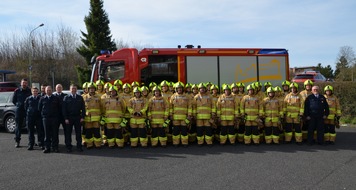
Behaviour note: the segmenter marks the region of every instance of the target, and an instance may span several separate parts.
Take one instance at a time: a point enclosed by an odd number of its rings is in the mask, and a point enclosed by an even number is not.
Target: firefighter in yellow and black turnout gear
[[[192,111],[191,102],[192,98],[188,95],[184,93],[184,84],[181,82],[177,82],[174,86],[176,90],[176,92],[171,96],[170,101],[170,116],[173,125],[172,134],[173,145],[178,147],[180,143],[185,147],[189,146],[188,145],[188,126],[190,125],[192,118]]]
[[[85,130],[85,123],[86,122],[82,123],[82,145],[86,145],[85,138],[86,131]],[[84,97],[87,93],[88,95],[88,87],[87,89],[89,82],[84,82],[82,86],[83,92],[82,97]]]
[[[85,125],[86,130],[85,139],[87,147],[88,148],[92,148],[94,143],[95,147],[100,148],[101,146],[102,141],[100,133],[100,127],[99,122],[101,118],[101,100],[99,96],[95,93],[96,87],[96,85],[92,82],[87,85],[89,86],[88,87],[89,93],[83,96],[85,97],[83,97],[85,104],[86,108]]]
[[[285,134],[285,141],[286,143],[290,143],[292,139],[293,135],[293,129],[296,143],[299,145],[303,144],[302,143],[302,128],[301,124],[303,123],[304,107],[304,101],[302,97],[298,92],[298,84],[293,82],[290,86],[291,92],[285,97],[284,102],[284,109],[286,125],[284,126]]]
[[[324,120],[325,125],[324,138],[325,143],[330,144],[335,144],[336,134],[335,128],[339,128],[340,127],[339,122],[339,120],[341,116],[341,109],[340,105],[339,100],[333,93],[334,89],[331,85],[327,85],[324,89],[325,94],[324,96],[329,106],[329,113],[328,117]]]
[[[123,122],[124,124],[124,119],[123,117],[126,110],[126,104],[124,100],[120,97],[118,96],[117,87],[112,85],[109,89],[110,95],[110,97],[103,100],[104,121],[105,121],[107,129],[107,139],[108,145],[110,148],[114,148],[115,144],[119,147],[122,148],[124,147],[123,128],[127,126],[125,125],[119,125]]]
[[[269,86],[266,91],[268,97],[264,98],[262,102],[260,112],[260,116],[265,119],[264,120],[265,128],[264,126],[265,140],[266,144],[271,144],[272,142],[276,144],[279,144],[279,136],[280,130],[278,126],[279,126],[281,121],[283,117],[283,102],[281,101],[276,97],[275,96],[275,92],[273,88]]]
[[[169,114],[169,105],[168,101],[164,98],[162,96],[160,87],[156,86],[152,88],[153,96],[153,97],[149,99],[148,104],[148,118],[150,122],[151,126],[151,144],[154,148],[155,147],[157,146],[159,141],[162,147],[166,147],[167,143],[167,137],[165,132],[165,128],[169,127],[170,121],[168,118]]]
[[[147,139],[146,118],[147,118],[146,114],[148,106],[148,104],[146,98],[142,98],[141,91],[139,87],[135,87],[133,91],[134,95],[134,97],[130,99],[128,104],[127,105],[129,111],[131,115],[130,123],[131,129],[131,137],[130,139],[131,143],[131,147],[137,147],[138,141],[139,141],[142,147],[147,147],[148,137]]]
[[[113,85],[109,82],[107,82],[106,84],[105,82],[104,88],[104,92],[106,92],[102,95],[101,96],[101,101],[102,109],[105,109],[105,104],[104,104],[106,99],[109,98],[110,98],[110,87]],[[104,145],[107,145],[107,137],[106,135],[107,131],[106,124],[104,120],[104,118],[103,116],[101,122],[100,120],[101,130],[101,134],[102,140]],[[104,113],[104,110],[102,110],[102,113]]]
[[[244,141],[245,125],[245,124],[244,120],[240,118],[239,120],[237,132],[237,139],[239,143],[243,143]],[[239,92],[235,95],[238,99],[241,104],[241,99],[246,95],[245,92],[245,87],[244,83],[240,83],[242,82],[238,83],[237,82],[238,91]]]
[[[259,112],[260,106],[260,99],[255,93],[255,87],[252,83],[246,87],[248,94],[243,97],[241,101],[240,108],[240,110],[241,114],[245,121],[245,130],[244,141],[246,145],[250,145],[251,143],[251,137],[254,143],[254,144],[259,145],[260,141],[258,122],[260,122]]]
[[[130,130],[131,132],[130,121],[131,115],[126,106],[126,111],[124,112],[124,116],[126,123],[126,128],[124,128],[124,136],[125,142],[129,142],[130,140]],[[133,97],[132,94],[132,89],[130,84],[126,83],[122,86],[123,92],[118,95],[125,101],[127,107],[129,100]]]
[[[237,96],[232,95],[230,85],[226,85],[222,88],[224,93],[220,95],[219,99],[217,101],[217,113],[218,121],[220,121],[220,128],[221,126],[220,135],[220,144],[222,145],[226,143],[227,139],[229,139],[230,144],[234,145],[235,143],[236,138],[235,131],[235,122],[239,122],[240,112],[239,114],[240,107],[239,109],[240,103],[240,102]]]
[[[197,137],[198,145],[203,145],[205,139],[206,144],[210,146],[212,146],[213,141],[212,136],[212,124],[214,121],[216,117],[216,106],[213,101],[212,96],[207,92],[207,88],[205,84],[201,82],[198,86],[199,90],[199,94],[198,94],[194,97],[192,106],[193,114],[194,115],[196,119],[197,133]]]
[[[301,96],[303,102],[305,102],[306,98],[310,95],[312,94],[312,86],[315,84],[309,79],[305,81],[304,82],[304,90],[299,93]],[[309,126],[308,121],[308,120],[304,119],[302,125],[302,136],[303,140],[307,140],[308,126]],[[315,138],[316,136],[316,130],[315,132]]]

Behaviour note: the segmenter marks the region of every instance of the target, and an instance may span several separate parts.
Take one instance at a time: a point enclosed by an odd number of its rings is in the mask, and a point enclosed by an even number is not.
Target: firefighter
[[[312,94],[312,86],[315,84],[309,79],[305,81],[304,82],[304,90],[300,92],[300,94],[302,98],[303,102],[305,102],[306,98],[310,95]],[[308,129],[308,125],[309,125],[307,120],[303,120],[302,132],[302,136],[303,140],[306,140],[307,138]],[[316,137],[316,132],[315,135]]]
[[[282,126],[285,126],[284,109],[285,111],[284,106],[284,101],[285,95],[284,97],[284,92],[282,92],[282,88],[278,86],[275,86],[273,90],[275,91],[275,95],[276,97],[279,101],[282,107],[283,112],[283,116],[281,116],[280,121],[278,124],[279,130],[280,130],[279,133],[279,141],[280,143],[284,142],[285,137],[284,134],[284,127]],[[289,90],[289,85],[288,88]]]
[[[339,122],[341,115],[341,109],[340,105],[339,100],[334,94],[334,89],[331,85],[327,85],[324,89],[325,95],[324,95],[329,106],[329,113],[328,117],[324,120],[325,125],[324,138],[325,143],[334,145],[335,144],[336,134],[335,127],[339,127]]]
[[[210,82],[206,82],[208,83],[205,83],[207,90],[207,92],[211,94],[211,86],[214,85]]]
[[[88,88],[87,87],[89,83],[88,82],[84,82],[82,86],[83,91],[83,95],[89,94],[88,93]]]
[[[258,96],[256,95],[255,91],[255,87],[252,83],[246,87],[246,89],[248,94],[243,97],[241,101],[240,108],[241,115],[245,121],[245,127],[244,142],[247,146],[251,144],[251,137],[255,145],[259,145],[260,141],[258,122],[260,122],[259,112],[260,106],[260,100]]]
[[[96,92],[96,85],[92,82],[91,81],[88,85],[88,89],[89,93],[83,97],[84,99],[86,109],[86,113],[84,121],[85,121],[85,130],[86,132],[85,137],[86,145],[88,149],[92,148],[95,145],[96,148],[100,148],[102,142],[100,132],[100,126],[99,122],[101,119],[101,101],[100,97]]]
[[[272,83],[270,82],[265,82],[264,84],[264,88],[265,96],[268,97],[269,96],[267,92],[267,89],[270,87],[272,87]],[[272,90],[273,90],[273,89],[272,88]]]
[[[278,127],[283,117],[283,105],[282,107],[283,102],[278,99],[275,95],[275,90],[271,87],[269,87],[266,92],[268,96],[268,97],[264,98],[263,103],[262,101],[260,112],[260,116],[264,118],[265,126],[264,130],[265,136],[265,140],[266,144],[271,144],[272,142],[276,144],[279,144],[279,135],[280,131],[279,127]]]
[[[245,124],[244,120],[240,118],[238,123],[235,124],[238,125],[237,132],[237,139],[239,143],[243,143],[244,141],[245,125]],[[244,83],[240,83],[242,82],[238,83],[237,82],[238,92],[236,95],[236,98],[237,96],[239,102],[241,103],[242,98],[246,95],[245,92],[245,87]]]
[[[207,91],[207,87],[204,83],[200,83],[198,86],[199,92],[194,98],[192,106],[193,112],[194,117],[196,118],[197,132],[197,137],[198,145],[202,147],[205,138],[205,141],[208,146],[212,146],[212,124],[216,118],[216,105],[215,105],[211,96]]]
[[[192,84],[191,83],[187,83],[185,86],[185,93],[188,94],[192,94]]]
[[[175,93],[174,86],[174,82],[169,82],[168,85],[169,90],[173,95]]]
[[[103,105],[102,108],[105,109],[105,100],[109,98],[110,98],[111,94],[110,89],[111,86],[112,88],[112,84],[110,82],[106,82],[108,83],[105,83],[104,88],[104,92],[105,92],[101,97],[101,105]],[[102,140],[104,145],[107,145],[107,135],[106,137],[107,130],[105,120],[102,120],[100,121],[101,129],[101,134]],[[101,112],[104,114],[104,113],[103,109]],[[106,118],[104,117],[102,117],[102,119]]]
[[[130,124],[130,120],[131,116],[126,106],[126,111],[124,113],[124,117],[126,120],[126,128],[124,128],[124,136],[125,142],[129,143],[130,142],[129,137],[130,139],[130,133],[131,129]],[[125,83],[122,88],[123,88],[123,92],[120,94],[119,95],[125,102],[127,107],[129,100],[133,97],[131,92],[132,90],[131,85],[127,83]]]
[[[219,97],[220,96],[219,93],[219,87],[217,85],[211,84],[210,89],[210,91],[209,91],[211,95],[213,100],[213,104],[216,105]],[[213,135],[214,139],[218,140],[219,142],[220,134],[220,125],[218,125],[218,122],[217,117],[212,124],[213,128]]]
[[[95,82],[96,86],[96,94],[100,97],[105,93],[104,88],[104,81],[102,80],[98,80]]]
[[[132,89],[137,88],[135,87],[140,87],[140,86],[139,82],[135,81],[134,80],[131,84]]]
[[[118,80],[115,80],[113,85],[116,86],[118,94],[122,93],[123,91],[122,87],[123,83],[120,79],[116,79]]]
[[[304,106],[304,102],[302,97],[298,92],[298,84],[293,82],[290,86],[291,92],[285,97],[284,101],[284,105],[285,119],[286,125],[284,126],[285,134],[285,141],[286,143],[290,143],[292,139],[293,135],[293,129],[294,131],[295,140],[298,145],[302,145],[302,130],[301,125],[303,122]]]
[[[85,122],[83,122],[82,125],[82,136],[81,134],[82,140],[82,145],[86,145],[85,138],[86,131],[85,130],[85,125],[84,127]],[[83,92],[82,97],[83,97],[88,94],[88,87],[87,89],[89,82],[84,82],[82,86]]]
[[[192,87],[192,91],[193,97],[199,93],[199,90],[197,85],[195,84],[193,84]]]
[[[142,96],[148,100],[152,97],[152,94],[149,93],[149,88],[145,86],[142,86],[141,89]]]
[[[283,93],[283,97],[284,97],[290,93],[290,88],[289,90],[290,82],[288,80],[284,80],[286,81],[283,81],[281,86],[282,86]]]
[[[169,105],[168,101],[164,98],[162,96],[160,87],[156,86],[154,87],[153,87],[152,91],[154,95],[153,97],[149,99],[148,106],[148,117],[150,121],[151,127],[151,144],[154,148],[155,147],[157,146],[159,141],[162,147],[166,147],[167,143],[167,137],[165,131],[165,127],[166,129],[169,125],[170,121],[168,118],[169,114]]]
[[[261,103],[262,101],[265,97],[265,95],[262,91],[262,86],[261,82],[255,82],[254,84],[255,88],[255,93],[256,95],[260,100]]]
[[[160,83],[160,84],[162,92],[162,96],[168,100],[166,101],[170,101],[170,97],[171,97],[173,93],[170,91],[169,92],[169,87],[170,83],[167,81],[165,80]]]
[[[115,144],[120,148],[124,148],[123,128],[126,127],[124,119],[124,114],[126,110],[126,104],[124,100],[120,97],[118,95],[118,90],[116,86],[111,86],[109,89],[110,95],[108,98],[102,99],[103,101],[103,114],[105,119],[104,120],[106,124],[107,132],[107,140],[109,148],[114,148]]]
[[[194,143],[196,140],[196,122],[194,118],[192,118],[190,123],[189,124],[188,139],[190,143]],[[189,83],[188,82],[185,86],[185,94],[189,96],[191,98],[190,102],[193,102],[194,97],[196,94],[194,96],[193,90],[193,85],[194,87],[194,89],[197,89],[197,86],[193,84]],[[194,91],[198,91],[196,90],[194,90]]]
[[[130,139],[131,143],[131,147],[137,147],[138,141],[139,141],[141,146],[143,147],[147,147],[147,143],[148,141],[147,137],[146,120],[146,114],[148,105],[146,99],[142,97],[141,91],[139,87],[135,87],[133,91],[134,95],[134,97],[130,99],[128,104],[127,105],[129,112],[131,116],[130,122],[131,130],[131,135]]]
[[[185,147],[189,146],[188,145],[188,127],[190,124],[192,120],[192,106],[191,104],[192,98],[188,95],[184,93],[184,84],[181,82],[176,82],[175,87],[176,93],[173,94],[170,100],[170,118],[172,121],[173,126],[172,135],[173,144],[176,148],[180,143]]]
[[[153,88],[158,85],[154,82],[151,82],[149,85],[149,96],[152,97],[154,96]]]
[[[232,83],[230,87],[231,87],[232,91],[232,95],[237,95],[239,92],[239,86],[238,88],[237,83]]]
[[[220,124],[221,129],[220,132],[220,144],[223,145],[226,143],[227,139],[229,139],[230,144],[234,146],[236,138],[235,131],[235,123],[240,121],[239,120],[240,115],[239,110],[240,102],[237,96],[232,95],[230,86],[226,84],[223,88],[223,94],[218,98],[217,103],[217,114],[218,120]]]

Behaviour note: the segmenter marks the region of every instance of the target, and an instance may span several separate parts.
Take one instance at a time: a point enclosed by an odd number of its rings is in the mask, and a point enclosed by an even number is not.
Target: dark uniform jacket
[[[42,96],[39,102],[38,108],[41,113],[42,118],[58,117],[61,112],[60,101],[58,97],[53,95],[49,96]]]
[[[307,117],[317,117],[321,118],[324,116],[328,116],[329,114],[329,107],[327,102],[324,96],[320,94],[319,93],[318,98],[313,94],[312,94],[308,96],[305,101],[304,114]]]
[[[29,117],[40,117],[40,112],[38,108],[39,101],[41,97],[39,94],[37,97],[33,96],[34,95],[30,96],[26,98],[24,106],[25,106],[26,114]]]
[[[14,105],[16,105],[17,108],[22,110],[26,109],[24,107],[24,103],[27,97],[28,97],[32,95],[31,90],[30,88],[25,88],[24,90],[21,86],[20,88],[17,88],[14,92],[12,101]]]
[[[84,119],[85,115],[85,105],[83,97],[80,95],[76,95],[75,99],[72,95],[67,95],[64,99],[62,105],[62,112],[64,119],[69,119],[69,117],[78,116],[79,116]]]

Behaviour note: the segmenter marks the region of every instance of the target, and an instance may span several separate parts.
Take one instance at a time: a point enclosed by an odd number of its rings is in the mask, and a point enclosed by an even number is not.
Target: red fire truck
[[[125,83],[130,83],[136,81],[147,85],[151,82],[159,83],[163,80],[171,81],[175,82],[180,81],[184,83],[190,83],[197,84],[201,82],[211,82],[218,85],[225,83],[241,82],[246,83],[257,81],[264,82],[268,81],[276,85],[280,85],[283,80],[289,79],[289,70],[288,51],[285,49],[241,48],[203,48],[199,46],[195,49],[193,45],[188,45],[184,48],[179,47],[177,48],[146,48],[139,51],[133,48],[126,48],[115,51],[112,53],[106,52],[94,59],[92,69],[91,81],[95,81],[99,79],[112,82],[117,79],[121,80]]]

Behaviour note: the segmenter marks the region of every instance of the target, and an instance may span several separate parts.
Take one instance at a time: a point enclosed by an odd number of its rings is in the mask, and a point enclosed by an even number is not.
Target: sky
[[[316,66],[319,62],[324,66],[331,65],[334,69],[341,46],[349,46],[355,49],[356,39],[356,0],[233,0],[122,0],[104,0],[104,8],[110,19],[110,28],[114,39],[121,39],[126,42],[160,48],[183,46],[190,44],[197,46],[216,48],[286,48],[289,52],[290,67]],[[84,17],[89,14],[89,0],[63,0],[59,1],[37,0],[0,0],[0,15],[0,33],[4,36],[15,33],[24,34],[44,22],[44,27],[35,32],[54,31],[61,25],[69,27],[80,36],[80,30],[86,32]]]

